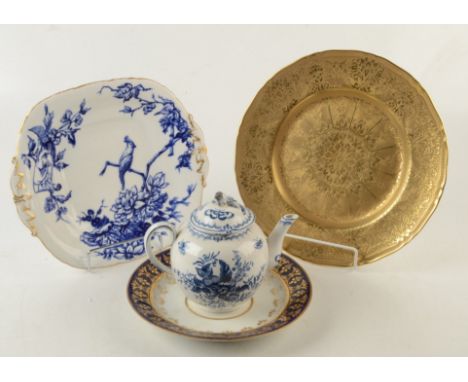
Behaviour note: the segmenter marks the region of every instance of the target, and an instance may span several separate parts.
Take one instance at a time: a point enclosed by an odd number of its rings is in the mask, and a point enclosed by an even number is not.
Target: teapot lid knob
[[[245,207],[239,203],[232,197],[228,196],[219,190],[215,195],[213,202],[219,206],[220,207],[230,207],[237,208],[244,212],[245,208]]]
[[[242,205],[233,198],[221,192],[217,192],[211,202],[205,204],[194,210],[190,218],[191,228],[203,233],[207,233],[217,235],[222,235],[237,234],[246,230],[254,223],[255,217],[252,211]]]

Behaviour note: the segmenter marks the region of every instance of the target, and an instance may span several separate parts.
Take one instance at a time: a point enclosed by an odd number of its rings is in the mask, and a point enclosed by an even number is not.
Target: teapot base
[[[215,309],[204,306],[190,300],[186,297],[185,302],[188,309],[193,313],[201,317],[209,319],[220,320],[230,319],[238,317],[248,312],[251,308],[253,304],[253,298],[252,298],[232,308]]]

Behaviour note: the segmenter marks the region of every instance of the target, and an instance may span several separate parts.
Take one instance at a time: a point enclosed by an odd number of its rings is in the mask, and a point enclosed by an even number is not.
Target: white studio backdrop
[[[0,229],[0,355],[371,355],[468,355],[468,258],[463,240],[468,226],[467,176],[468,64],[468,27],[460,26],[2,26],[0,30],[0,103],[3,109],[0,133],[0,191],[2,203]],[[88,82],[125,76],[148,77],[164,84],[178,97],[204,131],[210,162],[210,171],[204,197],[209,200],[218,189],[239,198],[234,170],[236,136],[244,113],[260,87],[281,68],[308,54],[326,49],[357,49],[384,56],[413,75],[429,93],[445,125],[449,144],[449,169],[447,185],[439,207],[427,225],[413,241],[394,255],[355,271],[314,265],[299,261],[309,273],[313,286],[312,302],[305,314],[286,330],[245,343],[225,344],[193,341],[152,327],[133,312],[127,301],[126,284],[132,272],[142,260],[90,273],[68,267],[55,259],[22,225],[17,216],[9,187],[9,177],[20,126],[26,114],[35,103],[55,92]]]

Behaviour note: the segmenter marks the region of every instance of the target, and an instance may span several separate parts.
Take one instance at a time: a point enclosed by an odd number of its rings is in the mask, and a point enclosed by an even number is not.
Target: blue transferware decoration
[[[293,216],[295,215],[286,215],[282,218],[281,223],[281,224],[289,226],[291,226],[296,220]]]
[[[207,168],[207,160],[201,132],[179,102],[166,88],[151,80],[129,78],[94,83],[60,93],[38,104],[26,119],[20,140],[18,156],[12,178],[12,185],[19,214],[23,221],[44,243],[52,253],[65,262],[76,267],[89,268],[104,266],[132,259],[144,253],[143,236],[151,224],[167,221],[178,228],[194,208],[200,205]],[[55,215],[52,222],[48,215]],[[60,121],[54,115],[61,115]]]
[[[125,83],[114,88],[108,85],[101,87],[100,94],[106,89],[113,93],[114,98],[120,99],[124,102],[135,101],[132,106],[126,104],[120,111],[132,117],[137,111],[142,110],[143,114],[158,118],[163,133],[169,137],[166,144],[149,158],[143,171],[139,171],[132,167],[134,152],[137,147],[134,141],[127,135],[123,139],[125,146],[119,158],[118,162],[106,161],[99,175],[104,176],[109,166],[117,169],[121,190],[110,208],[111,218],[103,213],[104,199],[96,210],[90,208],[83,212],[79,218],[81,222],[86,222],[90,224],[92,229],[82,233],[80,240],[92,248],[106,248],[93,253],[106,259],[130,259],[143,253],[144,249],[142,237],[151,224],[161,221],[180,222],[182,215],[178,209],[180,205],[188,206],[190,198],[196,187],[196,183],[187,186],[186,192],[184,196],[170,198],[165,189],[170,185],[166,180],[166,172],[160,171],[152,175],[151,169],[156,163],[157,159],[166,153],[169,157],[174,155],[175,148],[178,144],[184,146],[184,152],[178,156],[175,168],[179,173],[183,169],[192,169],[190,160],[194,147],[193,137],[186,120],[182,118],[181,113],[172,100],[155,95],[151,88],[145,88],[142,84],[135,85]],[[132,174],[140,180],[140,186],[126,187],[125,177]],[[142,93],[150,93],[148,99],[143,98]],[[137,239],[132,242],[127,242],[132,239]]]
[[[263,265],[256,274],[252,275],[249,274],[254,264],[254,261],[247,261],[241,256],[239,252],[234,250],[231,261],[233,266],[218,258],[220,251],[203,255],[193,263],[196,273],[185,273],[176,269],[172,269],[178,281],[188,290],[197,295],[196,299],[206,305],[215,308],[224,308],[227,306],[244,301],[252,296],[264,278],[266,265]]]
[[[184,254],[185,256],[188,243],[187,241],[181,240],[180,242],[179,240],[178,247],[179,251],[183,256]]]
[[[263,248],[263,239],[259,238],[257,238],[254,243],[254,245],[255,249],[259,250]]]
[[[291,324],[303,314],[311,300],[312,290],[310,281],[304,269],[287,255],[282,255],[278,265],[263,281],[255,293],[251,307],[245,313],[229,319],[214,320],[194,314],[193,307],[184,294],[181,288],[173,280],[158,269],[149,260],[142,263],[135,271],[129,280],[127,290],[130,304],[140,316],[152,324],[171,332],[207,341],[224,341],[243,340],[274,332]],[[166,265],[170,264],[169,249],[158,254],[158,258]]]
[[[144,176],[148,178],[151,167],[158,158],[167,152],[170,157],[174,155],[176,145],[181,143],[184,147],[184,151],[178,156],[175,168],[180,171],[183,168],[192,169],[192,156],[195,146],[192,132],[187,121],[183,117],[181,111],[176,106],[173,100],[155,94],[152,88],[145,88],[142,84],[132,85],[132,83],[127,82],[114,88],[108,85],[103,86],[99,92],[100,94],[106,89],[112,92],[114,97],[121,100],[125,103],[133,100],[136,103],[132,106],[126,104],[120,111],[133,117],[136,112],[140,110],[146,115],[151,114],[159,118],[159,125],[163,131],[169,138],[166,144],[151,157],[147,163]],[[148,95],[148,98],[144,98],[143,93]],[[111,163],[106,162],[106,166]]]
[[[205,317],[216,318],[227,318],[236,316],[250,307],[252,297],[265,278],[267,271],[275,267],[278,259],[277,254],[281,252],[283,238],[290,226],[298,217],[297,215],[286,215],[281,218],[268,239],[255,222],[255,217],[252,211],[238,203],[235,199],[218,192],[212,201],[194,210],[191,215],[188,226],[178,235],[173,226],[166,222],[159,222],[149,228],[145,235],[145,249],[153,264],[165,272],[173,274],[177,283],[183,290],[187,298],[187,304],[194,312]],[[171,268],[159,261],[156,255],[160,250],[171,243]],[[164,232],[167,238],[173,238],[162,242],[157,236]]]
[[[227,212],[219,210],[207,209],[204,214],[212,219],[218,219],[222,221],[233,217],[233,215],[231,212]]]
[[[26,167],[33,172],[33,181],[32,188],[34,193],[44,193],[47,195],[44,200],[44,212],[49,213],[54,212],[57,220],[65,220],[65,216],[68,210],[66,206],[68,201],[72,196],[72,191],[66,192],[60,182],[56,180],[55,172],[60,172],[67,168],[69,164],[65,162],[64,158],[68,147],[74,147],[76,144],[76,133],[79,131],[83,121],[83,116],[92,108],[86,107],[86,100],[83,99],[77,112],[72,112],[69,108],[64,112],[57,127],[54,127],[54,111],[49,110],[48,104],[44,104],[44,115],[42,123],[29,128],[28,131],[33,134],[27,134],[28,143],[26,152],[21,153],[21,159]]]

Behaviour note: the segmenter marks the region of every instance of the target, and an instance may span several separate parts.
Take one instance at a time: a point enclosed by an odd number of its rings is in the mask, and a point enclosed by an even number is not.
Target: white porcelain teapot
[[[201,206],[193,211],[187,226],[178,236],[173,225],[166,222],[160,222],[151,226],[145,234],[145,250],[153,264],[165,272],[173,274],[177,283],[184,290],[189,308],[197,314],[213,318],[226,318],[233,317],[249,309],[254,293],[262,282],[268,270],[275,266],[282,250],[283,239],[289,227],[297,220],[298,216],[291,214],[282,217],[267,239],[263,232],[255,222],[255,216],[251,210],[241,205],[233,198],[218,191],[212,201]],[[163,248],[163,243],[171,240],[171,269],[163,264],[156,256]]]

